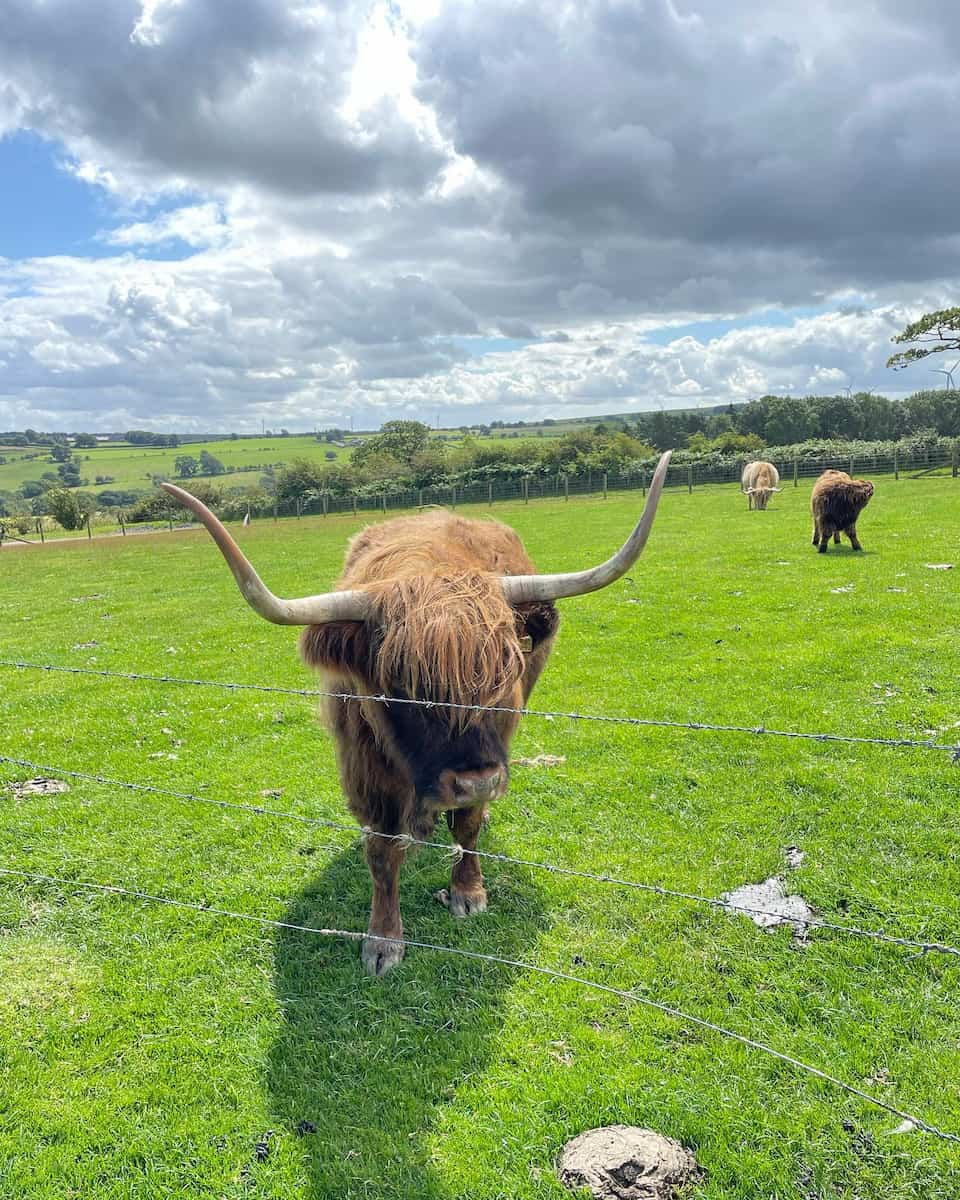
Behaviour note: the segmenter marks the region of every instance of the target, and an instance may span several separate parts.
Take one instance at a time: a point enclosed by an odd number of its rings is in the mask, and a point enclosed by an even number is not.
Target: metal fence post
[[[799,464],[796,456],[793,461],[793,479],[794,487],[798,487],[798,468]]]
[[[274,500],[273,509],[273,519],[276,524],[278,517],[278,506],[276,500]]]
[[[954,442],[952,450],[952,477],[957,479],[958,473],[958,466],[960,466],[960,443]]]
[[[899,450],[897,446],[895,446],[894,451],[893,463],[895,480],[899,480]]]
[[[529,487],[528,480],[524,477],[523,484],[523,496],[524,504],[529,504]]]
[[[382,509],[385,514],[387,510],[387,502],[386,491],[382,495]]]
[[[605,472],[603,475],[603,499],[606,500],[607,498],[608,484],[608,474]]]
[[[691,463],[688,467],[688,493],[692,495],[693,487],[693,466]]]
[[[42,519],[38,519],[36,523],[36,530],[39,535],[41,540],[42,545],[45,541],[43,523]]]
[[[488,481],[488,502],[491,506],[494,502],[493,491],[493,485],[492,481]]]
[[[564,497],[565,501],[569,501],[569,480],[568,476],[564,475]]]
[[[329,500],[328,496],[325,492],[322,496],[323,514],[325,518],[328,514],[329,506]]]
[[[849,473],[852,477],[854,475],[855,467],[855,459],[852,454],[850,458],[849,469]]]
[[[456,507],[456,488],[454,485],[451,489],[451,506],[454,510]]]

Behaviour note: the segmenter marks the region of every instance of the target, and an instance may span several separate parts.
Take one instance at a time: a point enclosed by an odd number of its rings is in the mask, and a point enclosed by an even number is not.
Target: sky
[[[0,429],[223,431],[375,425],[397,417],[453,425],[742,402],[766,393],[808,394],[868,389],[895,396],[944,383],[926,362],[895,373],[885,367],[893,335],[924,312],[955,305],[960,268],[960,152],[949,132],[960,105],[960,9],[937,0],[807,0],[802,6],[726,0],[375,0],[5,0],[0,53]]]

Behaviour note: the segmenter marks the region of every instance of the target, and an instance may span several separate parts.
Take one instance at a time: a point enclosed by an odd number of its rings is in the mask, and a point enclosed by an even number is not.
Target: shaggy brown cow
[[[773,464],[763,461],[757,461],[746,464],[743,470],[741,483],[742,489],[748,496],[748,509],[765,510],[772,494],[781,490],[777,485],[779,481],[779,473]]]
[[[874,483],[864,480],[854,480],[845,471],[827,470],[817,480],[811,493],[811,508],[813,519],[813,545],[818,547],[819,553],[827,553],[830,535],[838,545],[843,532],[847,535],[855,552],[863,549],[857,535],[856,523],[859,515],[874,493]]]
[[[466,850],[474,850],[491,801],[501,798],[508,787],[509,744],[519,719],[515,713],[470,711],[451,704],[522,708],[550,654],[559,621],[554,601],[605,587],[625,573],[642,551],[653,522],[670,455],[664,455],[657,468],[640,521],[620,552],[600,566],[571,574],[538,576],[515,531],[496,522],[468,520],[443,510],[399,518],[367,528],[352,539],[336,592],[287,601],[270,594],[220,521],[191,495],[168,483],[161,486],[196,514],[217,542],[247,601],[264,617],[279,624],[306,625],[299,644],[304,661],[321,672],[329,691],[393,697],[394,701],[327,699],[325,715],[335,737],[341,782],[356,819],[373,832],[426,838],[443,811],[456,842]],[[406,851],[402,841],[370,836],[364,842],[373,884],[373,902],[361,959],[369,973],[383,975],[404,957],[398,874]],[[487,898],[477,856],[467,853],[454,865],[445,903],[456,918],[485,911]],[[436,707],[398,702],[412,699],[432,702]]]

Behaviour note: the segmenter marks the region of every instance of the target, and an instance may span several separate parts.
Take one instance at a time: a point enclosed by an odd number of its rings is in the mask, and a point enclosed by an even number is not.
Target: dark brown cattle
[[[820,553],[827,553],[829,539],[832,535],[836,545],[840,543],[842,532],[847,535],[855,551],[863,550],[857,535],[856,523],[859,515],[874,493],[874,483],[864,480],[854,480],[845,472],[827,469],[817,480],[811,493],[811,508],[813,519],[813,545],[817,546]]]
[[[657,469],[640,522],[619,552],[600,566],[569,574],[538,576],[515,531],[497,522],[468,520],[442,510],[399,518],[365,529],[351,540],[337,591],[288,601],[270,594],[219,520],[191,495],[167,483],[162,486],[196,514],[217,542],[246,599],[261,615],[276,623],[306,626],[299,643],[304,661],[321,672],[328,690],[393,700],[327,700],[324,714],[335,737],[341,783],[357,821],[375,833],[427,838],[439,813],[444,812],[454,838],[464,850],[474,850],[490,804],[507,791],[509,746],[519,719],[516,713],[475,711],[457,705],[521,709],[547,661],[559,622],[554,600],[602,588],[624,574],[642,551],[653,521],[670,454],[666,454]],[[373,882],[371,917],[361,954],[370,973],[382,975],[402,959],[404,949],[399,900],[399,873],[405,850],[403,841],[368,835],[364,847]],[[445,902],[457,918],[485,911],[488,901],[477,857],[466,853],[454,864]],[[428,701],[430,706],[401,701]]]

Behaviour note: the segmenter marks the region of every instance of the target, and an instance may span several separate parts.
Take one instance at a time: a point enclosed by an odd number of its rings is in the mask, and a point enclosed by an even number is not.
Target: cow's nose
[[[455,787],[457,794],[471,801],[481,801],[490,799],[499,794],[504,777],[504,773],[501,768],[497,767],[491,769],[467,772],[456,776]]]

